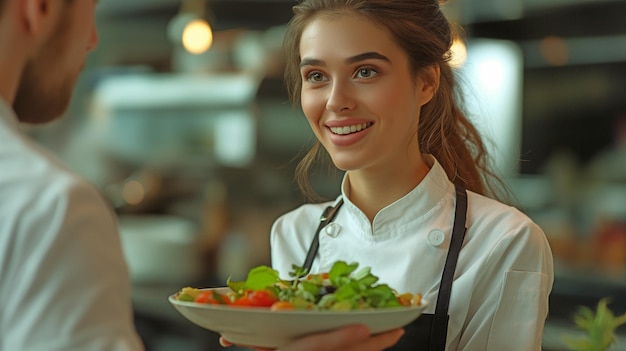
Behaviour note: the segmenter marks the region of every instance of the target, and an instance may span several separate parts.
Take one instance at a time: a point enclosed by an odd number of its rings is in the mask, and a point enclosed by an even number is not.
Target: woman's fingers
[[[234,345],[228,341],[221,336],[220,335],[219,342],[222,347],[228,347]]]
[[[387,332],[374,335],[370,335],[369,331],[365,326],[355,325],[323,333],[315,334],[298,339],[275,351],[314,351],[318,350],[331,351],[380,351],[395,345],[404,333],[404,329],[397,329]],[[272,351],[275,349],[254,347],[246,345],[238,345],[240,346],[247,347],[257,351]],[[220,336],[220,344],[225,347],[231,346],[234,344]]]
[[[358,345],[352,346],[347,349],[343,349],[342,351],[378,351],[386,349],[396,344],[399,340],[405,333],[404,329],[395,329],[395,330],[379,334],[373,335],[367,340]]]
[[[238,345],[244,347],[249,348],[256,351],[273,351],[276,349],[266,348],[262,348],[245,345]],[[229,347],[233,345],[235,345],[222,337],[220,337],[219,342],[221,346],[225,347]]]
[[[398,329],[388,332],[379,334],[372,336],[366,327],[362,326],[352,326],[324,333],[311,335],[297,340],[276,351],[312,351],[316,350],[335,351],[379,351],[394,345],[404,333],[404,329]]]

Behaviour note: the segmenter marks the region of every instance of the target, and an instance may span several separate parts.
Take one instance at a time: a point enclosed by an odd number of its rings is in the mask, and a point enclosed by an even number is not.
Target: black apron
[[[405,333],[397,344],[386,350],[395,351],[441,351],[445,350],[449,318],[448,311],[454,274],[466,231],[467,193],[463,187],[456,185],[456,199],[454,223],[450,245],[443,271],[434,314],[423,314],[412,323],[404,327]],[[320,222],[306,257],[303,267],[309,271],[319,248],[319,233],[321,229],[330,223],[343,203],[342,199],[333,207],[329,206],[320,218]]]

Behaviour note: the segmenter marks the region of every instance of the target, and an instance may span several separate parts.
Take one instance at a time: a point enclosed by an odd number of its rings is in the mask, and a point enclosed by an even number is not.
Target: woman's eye
[[[374,77],[377,73],[374,69],[370,68],[360,68],[357,72],[357,78],[370,78]]]
[[[308,74],[307,73],[306,78],[307,80],[313,82],[322,82],[326,80],[325,76],[322,73],[318,72],[312,72]]]

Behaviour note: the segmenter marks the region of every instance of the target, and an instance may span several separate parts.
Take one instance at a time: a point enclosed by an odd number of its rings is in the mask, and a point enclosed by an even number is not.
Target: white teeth
[[[365,123],[348,126],[338,127],[331,127],[330,130],[335,134],[344,135],[352,133],[363,130],[367,128],[372,125],[371,121],[370,123]]]

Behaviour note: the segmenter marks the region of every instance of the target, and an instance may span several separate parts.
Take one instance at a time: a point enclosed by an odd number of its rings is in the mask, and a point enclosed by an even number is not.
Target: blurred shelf
[[[615,269],[615,273],[605,269],[599,268],[575,268],[569,267],[555,263],[555,279],[553,291],[560,294],[566,294],[575,296],[590,297],[603,297],[608,295],[621,296],[626,296],[626,267],[619,269]]]

